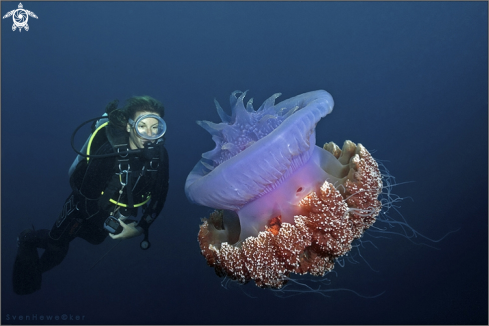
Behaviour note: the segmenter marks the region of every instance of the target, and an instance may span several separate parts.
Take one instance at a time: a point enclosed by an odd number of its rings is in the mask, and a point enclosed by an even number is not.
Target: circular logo
[[[21,28],[25,26],[27,23],[28,19],[28,15],[25,10],[21,9],[17,9],[14,14],[13,17],[14,23],[17,27]]]

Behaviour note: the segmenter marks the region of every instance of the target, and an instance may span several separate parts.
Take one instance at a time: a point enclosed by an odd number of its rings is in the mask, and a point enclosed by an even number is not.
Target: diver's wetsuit
[[[50,231],[46,229],[21,233],[19,237],[19,250],[14,264],[13,277],[14,291],[18,294],[29,294],[41,288],[42,273],[51,269],[61,263],[68,251],[70,242],[76,237],[80,237],[92,244],[101,244],[108,235],[108,231],[104,229],[104,222],[116,206],[110,202],[111,198],[122,203],[128,204],[131,200],[125,189],[119,199],[119,191],[121,187],[121,175],[118,175],[120,163],[115,156],[107,158],[95,158],[85,159],[79,162],[70,179],[73,191],[66,200],[58,219]],[[151,198],[146,204],[142,205],[143,215],[137,226],[143,229],[147,240],[148,229],[150,225],[162,210],[168,190],[169,171],[168,154],[162,142],[156,145],[153,151],[130,155],[129,163],[131,180],[127,184],[126,189],[131,185],[133,205],[137,205],[147,199],[150,193]],[[99,147],[95,154],[114,153],[112,145],[107,141]],[[127,216],[137,216],[137,208],[119,207],[122,215]],[[39,260],[37,248],[46,249]],[[126,223],[133,221],[130,217]]]

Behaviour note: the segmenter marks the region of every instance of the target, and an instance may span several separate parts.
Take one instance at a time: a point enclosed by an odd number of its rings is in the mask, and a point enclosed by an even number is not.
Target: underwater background
[[[1,20],[1,320],[3,324],[488,324],[488,68],[487,2],[26,2],[22,5],[39,17],[28,19],[29,31],[12,31],[12,18]],[[283,93],[277,102],[319,88],[331,93],[336,103],[332,113],[317,124],[317,144],[333,141],[341,146],[348,139],[362,144],[381,160],[399,184],[391,192],[405,199],[387,212],[434,241],[455,230],[437,243],[420,237],[409,239],[392,233],[379,238],[367,235],[352,255],[357,263],[346,260],[323,279],[291,276],[309,287],[293,284],[300,292],[278,292],[258,288],[251,282],[243,286],[217,277],[201,255],[197,240],[200,219],[207,216],[213,209],[189,204],[184,193],[185,179],[202,154],[215,146],[209,134],[194,122],[198,120],[220,121],[212,100],[217,99],[226,112],[230,112],[229,97],[234,90],[249,90],[247,98],[254,98],[255,108],[274,93]],[[29,227],[51,229],[69,192],[68,170],[76,155],[69,142],[76,126],[103,113],[106,105],[114,99],[124,100],[134,95],[150,95],[164,103],[167,126],[166,143],[170,158],[170,189],[164,209],[150,230],[151,249],[144,251],[139,248],[140,238],[123,241],[111,250],[116,242],[108,237],[99,247],[75,238],[63,263],[43,276],[42,289],[27,297],[13,294],[11,276],[18,233]],[[18,7],[18,2],[1,1],[1,16]],[[80,148],[89,133],[88,127],[77,133],[76,144]]]

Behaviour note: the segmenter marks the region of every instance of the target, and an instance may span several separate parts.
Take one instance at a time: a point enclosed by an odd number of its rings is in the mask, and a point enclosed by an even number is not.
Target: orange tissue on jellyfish
[[[202,154],[202,158],[188,175],[185,186],[186,195],[191,202],[216,209],[208,218],[203,220],[198,236],[201,252],[210,266],[214,267],[219,276],[226,276],[243,284],[252,280],[260,287],[282,288],[292,273],[322,276],[333,269],[336,259],[348,253],[352,248],[352,241],[359,238],[375,221],[382,207],[378,198],[383,188],[382,177],[377,163],[363,146],[346,140],[341,149],[332,142],[317,147],[315,128],[320,119],[331,113],[334,105],[332,96],[323,89],[299,95],[275,104],[275,100],[281,94],[274,94],[255,110],[250,99],[244,106],[245,92],[235,91],[231,95],[232,116],[227,115],[216,101],[217,110],[222,122],[197,121],[199,125],[211,134],[216,146],[213,150]]]

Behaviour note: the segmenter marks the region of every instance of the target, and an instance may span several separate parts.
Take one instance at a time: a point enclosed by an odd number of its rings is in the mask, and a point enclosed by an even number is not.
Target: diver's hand
[[[109,236],[113,239],[120,239],[120,240],[132,238],[138,236],[142,234],[142,232],[136,228],[136,222],[133,222],[129,224],[124,223],[123,221],[119,220],[120,224],[123,228],[122,232],[116,235],[109,233]]]

